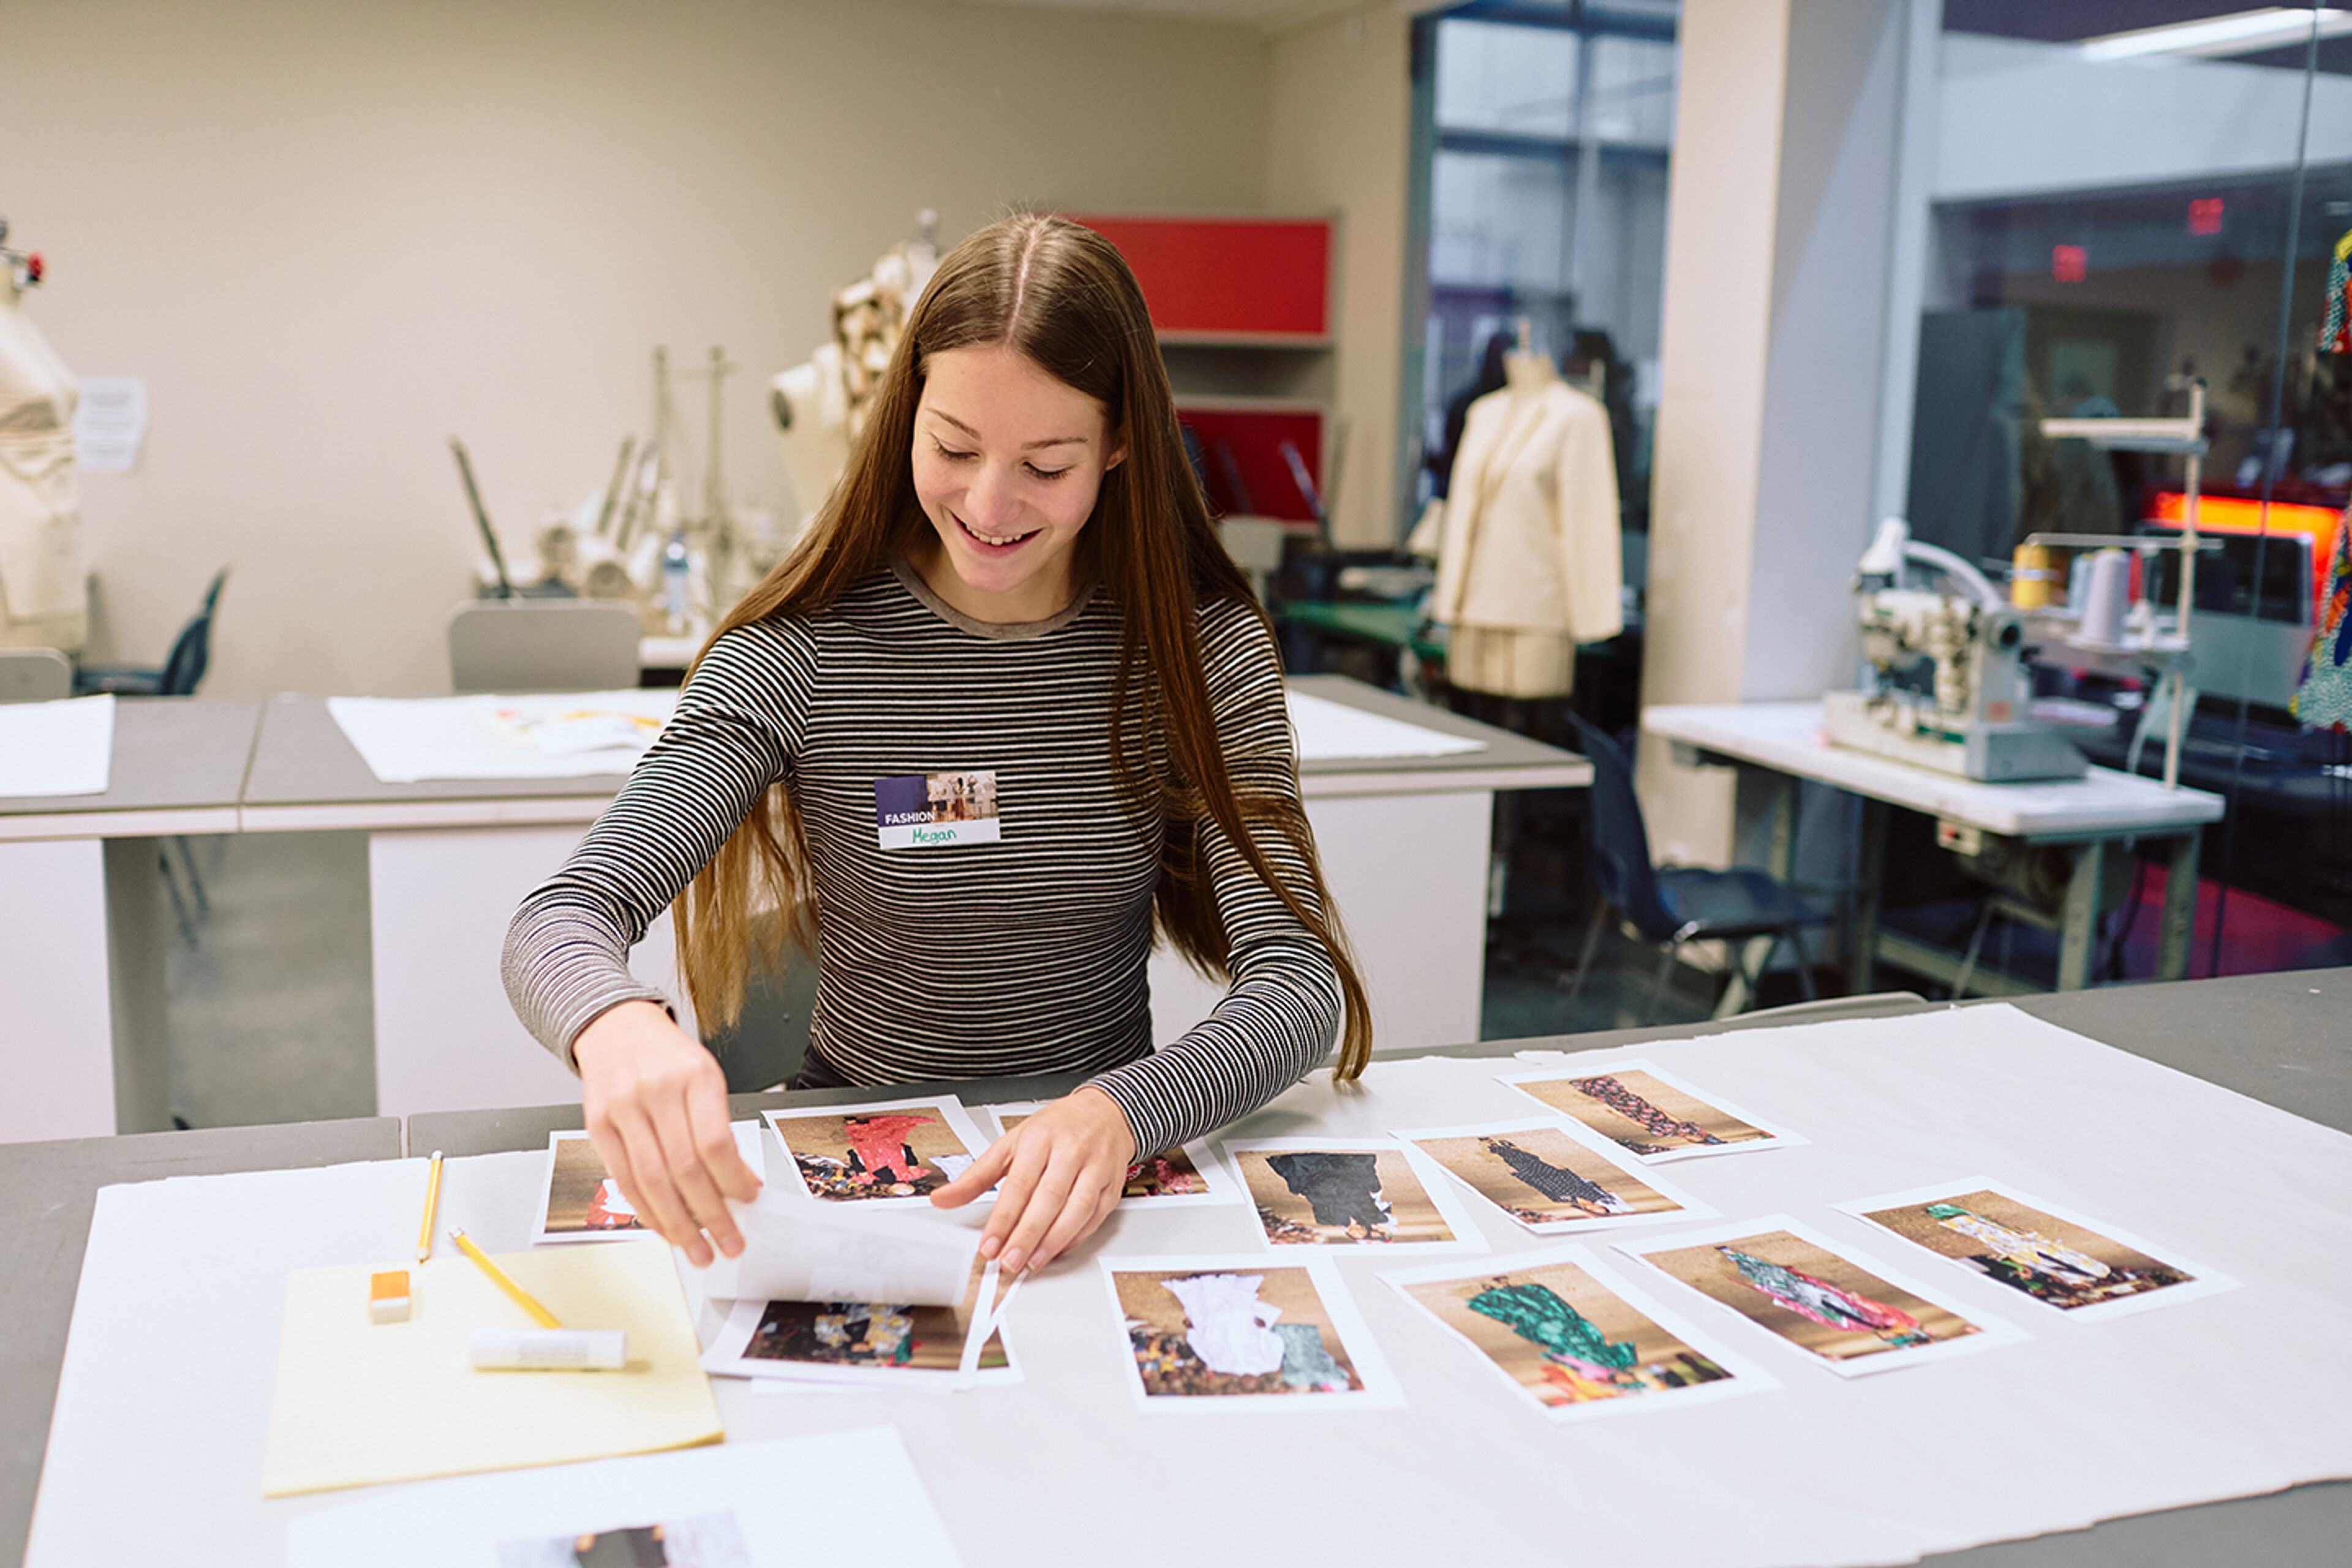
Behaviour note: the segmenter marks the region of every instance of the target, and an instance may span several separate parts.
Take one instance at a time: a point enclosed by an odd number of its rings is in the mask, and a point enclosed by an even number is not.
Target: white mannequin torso
[[[71,427],[79,385],[72,373],[22,310],[22,291],[7,270],[0,268],[0,647],[45,647],[77,652],[86,641],[88,615],[86,548],[81,530]]]
[[[798,510],[794,540],[809,527],[846,466],[850,449],[846,396],[838,346],[827,343],[815,350],[810,360],[777,374],[771,382],[772,397],[779,403],[779,432]]]

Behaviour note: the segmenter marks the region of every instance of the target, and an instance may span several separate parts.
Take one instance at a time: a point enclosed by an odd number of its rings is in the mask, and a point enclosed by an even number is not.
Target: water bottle
[[[683,528],[673,531],[663,555],[663,577],[666,610],[671,635],[685,635],[688,622],[690,563]]]

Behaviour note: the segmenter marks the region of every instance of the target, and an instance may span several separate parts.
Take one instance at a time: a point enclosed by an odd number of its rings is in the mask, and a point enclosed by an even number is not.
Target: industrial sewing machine
[[[1857,603],[1864,650],[1874,674],[1871,689],[1825,694],[1825,728],[1832,742],[1979,780],[2004,782],[2080,777],[2088,769],[2084,756],[2053,726],[2032,718],[2032,616],[2008,604],[1975,567],[1941,548],[1910,540],[1903,521],[1889,518],[1858,567]],[[1960,593],[1903,587],[1905,563],[1920,561],[1940,571]]]
[[[2182,417],[2047,418],[2039,426],[2047,438],[2085,440],[2093,448],[2177,455],[2185,458],[2183,524],[2172,541],[2037,532],[2022,542],[2018,563],[2044,559],[2050,548],[2178,552],[2177,597],[2168,621],[2151,602],[2133,605],[2131,618],[2100,616],[2085,603],[2053,608],[2046,582],[2018,581],[2019,594],[2004,597],[1973,565],[1946,549],[1910,539],[1907,522],[1888,518],[1857,566],[1856,590],[1864,652],[1874,671],[1872,690],[1825,694],[1826,729],[1831,742],[1982,781],[2080,778],[2088,771],[2084,757],[2051,726],[2032,718],[2031,665],[2036,651],[2045,651],[2072,666],[2155,680],[2166,722],[2165,787],[2177,786],[2185,717],[2195,707],[2189,632],[2197,558],[2217,544],[2198,531],[2206,387],[2193,377],[2175,377],[2167,387],[2188,395]],[[1934,569],[1960,592],[1949,594],[1906,588],[1905,568],[1914,562]],[[1923,665],[1933,670],[1925,689],[1910,683]]]

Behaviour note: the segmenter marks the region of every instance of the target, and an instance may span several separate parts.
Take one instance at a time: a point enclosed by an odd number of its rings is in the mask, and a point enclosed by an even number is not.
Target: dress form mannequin
[[[1448,626],[1447,680],[1457,689],[1510,698],[1563,698],[1571,690],[1577,644],[1605,639],[1622,629],[1617,496],[1607,413],[1594,398],[1564,384],[1547,355],[1524,350],[1505,357],[1506,386],[1472,404],[1452,479],[1432,616]]]
[[[800,510],[794,538],[809,527],[845,468],[854,441],[862,433],[870,401],[899,339],[907,315],[938,268],[936,247],[930,238],[895,247],[878,259],[868,276],[835,292],[832,301],[834,341],[816,349],[808,361],[778,374],[771,382],[771,405],[777,421]],[[920,214],[928,235],[937,215]]]
[[[11,253],[0,253],[0,647],[41,647],[78,652],[87,640],[88,612],[86,549],[80,522],[71,424],[79,395],[75,377],[21,308],[26,279]]]
[[[787,468],[793,483],[799,513],[791,535],[794,541],[811,526],[822,503],[846,466],[850,451],[846,391],[842,376],[840,350],[829,342],[816,349],[810,360],[777,374],[771,382],[771,407],[778,425]]]

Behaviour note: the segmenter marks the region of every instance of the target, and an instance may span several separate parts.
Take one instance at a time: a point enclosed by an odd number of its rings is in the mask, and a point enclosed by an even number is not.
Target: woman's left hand
[[[1122,1109],[1108,1093],[1087,1085],[1040,1110],[995,1142],[955,1181],[933,1193],[931,1202],[940,1208],[961,1207],[999,1185],[994,1209],[983,1230],[981,1251],[999,1263],[1007,1278],[1043,1268],[1089,1235],[1116,1208],[1135,1155],[1135,1142]]]

